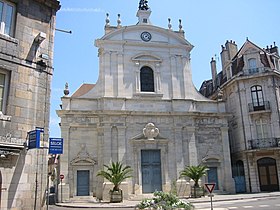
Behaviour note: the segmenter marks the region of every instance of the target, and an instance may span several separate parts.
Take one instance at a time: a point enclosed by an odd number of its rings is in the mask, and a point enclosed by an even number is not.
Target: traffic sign
[[[205,186],[209,193],[212,193],[215,187],[215,183],[205,183]]]
[[[61,180],[64,179],[64,175],[62,174],[60,174],[60,178]]]

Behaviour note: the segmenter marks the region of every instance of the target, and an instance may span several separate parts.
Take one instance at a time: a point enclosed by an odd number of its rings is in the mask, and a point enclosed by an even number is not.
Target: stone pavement
[[[130,200],[126,200],[122,203],[118,203],[98,202],[95,198],[91,197],[85,197],[84,199],[74,200],[69,201],[71,202],[60,203],[56,203],[57,206],[67,207],[78,208],[116,208],[120,209],[133,208],[141,201]],[[280,192],[271,192],[269,193],[257,193],[235,194],[215,194],[214,192],[213,202],[221,201],[240,200],[269,197],[280,197]],[[210,198],[207,196],[199,198],[184,198],[181,200],[186,200],[194,204],[197,203],[206,203],[210,202]],[[226,210],[226,208],[215,208],[215,210]]]

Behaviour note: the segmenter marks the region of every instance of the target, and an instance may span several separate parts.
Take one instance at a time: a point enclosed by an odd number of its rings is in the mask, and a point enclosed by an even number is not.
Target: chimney
[[[217,73],[216,64],[216,60],[214,60],[213,56],[210,63],[211,67],[212,79],[213,88],[215,91],[216,87],[216,81]]]
[[[234,41],[230,40],[231,41],[227,41],[225,45],[225,46],[228,51],[229,56],[229,60],[233,60],[231,59],[236,55],[238,51],[237,46]]]

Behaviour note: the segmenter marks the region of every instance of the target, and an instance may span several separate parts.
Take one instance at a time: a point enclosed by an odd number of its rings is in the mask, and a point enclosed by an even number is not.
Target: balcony
[[[260,67],[258,68],[253,68],[247,69],[243,69],[243,75],[249,76],[250,75],[261,73],[268,72],[268,71],[272,71],[272,69],[265,67]]]
[[[260,139],[256,139],[250,140],[247,142],[249,142],[248,146],[249,148],[247,149],[256,149],[271,148],[280,147],[280,138],[264,138]]]
[[[264,111],[270,111],[270,105],[269,101],[265,101],[261,104],[262,103],[257,104],[251,103],[248,104],[249,112]]]

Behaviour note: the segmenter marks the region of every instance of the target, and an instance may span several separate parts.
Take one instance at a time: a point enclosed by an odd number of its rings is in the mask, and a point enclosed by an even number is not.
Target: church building
[[[169,192],[174,184],[182,183],[186,186],[190,185],[188,180],[179,180],[179,174],[186,166],[203,164],[208,167],[207,175],[201,182],[216,182],[215,190],[223,192],[235,192],[234,183],[232,178],[227,119],[231,116],[225,112],[225,103],[218,100],[211,100],[203,96],[197,91],[192,82],[191,63],[190,53],[193,47],[185,38],[180,19],[178,31],[173,30],[170,20],[167,29],[153,25],[150,20],[151,10],[144,1],[140,1],[137,13],[138,21],[135,25],[123,26],[119,17],[116,26],[111,26],[108,13],[107,15],[104,36],[95,41],[95,45],[98,49],[99,63],[99,77],[96,84],[83,84],[70,96],[67,88],[62,99],[62,107],[57,112],[61,120],[61,134],[64,141],[64,153],[60,158],[60,173],[64,175],[63,184],[58,187],[59,193],[58,199],[65,201],[77,196],[95,196],[100,199],[106,200],[112,185],[102,178],[96,176],[97,172],[112,161],[119,161],[132,167],[134,176],[120,185],[124,193],[124,199],[157,191]]]

